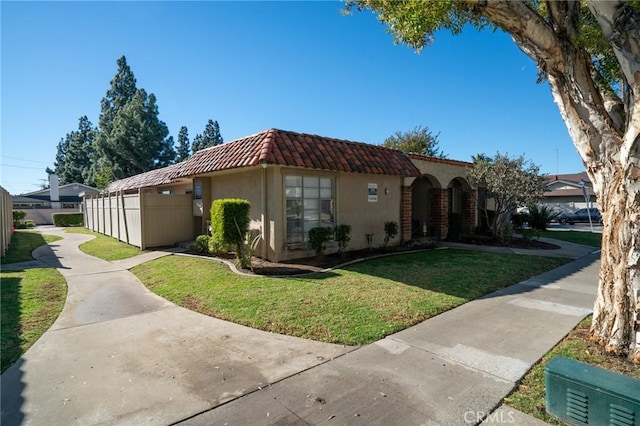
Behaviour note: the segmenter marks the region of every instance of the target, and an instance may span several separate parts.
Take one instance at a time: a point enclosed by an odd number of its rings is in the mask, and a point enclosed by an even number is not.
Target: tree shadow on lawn
[[[416,253],[395,255],[345,266],[340,269],[386,279],[427,290],[470,300],[482,297],[497,297],[531,292],[537,288],[574,274],[587,267],[597,260],[598,256],[586,256],[575,261],[566,263],[569,259],[548,258],[550,265],[558,265],[550,270],[541,263],[539,267],[528,268],[528,256],[513,254],[489,254],[475,251],[455,250],[433,250]],[[530,280],[535,277],[530,283],[518,284]]]

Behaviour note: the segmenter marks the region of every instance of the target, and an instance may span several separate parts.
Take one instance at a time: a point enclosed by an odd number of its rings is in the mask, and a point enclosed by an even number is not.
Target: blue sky
[[[208,119],[218,120],[225,142],[272,127],[377,144],[396,131],[423,125],[440,135],[440,146],[450,158],[469,161],[475,153],[525,155],[549,174],[578,172],[584,169],[546,84],[536,84],[537,68],[505,34],[471,29],[456,37],[441,32],[433,44],[419,55],[404,45],[397,45],[370,13],[341,16],[342,3],[330,2],[1,2],[1,185],[14,194],[36,191],[48,165],[53,166],[57,142],[76,127],[83,114],[97,125],[101,102],[117,69],[116,60],[124,53],[140,87],[156,94],[161,117],[175,138],[181,125],[187,125],[191,138],[202,131]]]

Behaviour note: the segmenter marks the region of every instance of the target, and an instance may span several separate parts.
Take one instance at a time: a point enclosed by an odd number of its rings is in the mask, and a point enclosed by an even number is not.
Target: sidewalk
[[[65,238],[51,246],[43,246],[34,253],[40,262],[57,267],[67,280],[69,289],[67,303],[58,320],[19,361],[2,375],[2,424],[171,424],[177,422],[190,425],[305,424],[369,425],[455,425],[503,423],[536,424],[537,420],[499,404],[529,368],[591,311],[596,289],[599,263],[597,254],[589,255],[541,275],[473,301],[369,345],[357,349],[267,333],[197,314],[172,304],[148,291],[126,268],[169,253],[151,252],[124,261],[108,262],[81,253],[76,247],[91,237],[47,229]]]

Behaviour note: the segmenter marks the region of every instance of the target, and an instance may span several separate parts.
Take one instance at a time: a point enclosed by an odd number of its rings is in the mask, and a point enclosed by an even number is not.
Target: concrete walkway
[[[19,361],[2,375],[2,424],[168,424],[181,421],[188,425],[308,424],[453,425],[510,423],[534,425],[539,422],[500,403],[526,371],[591,311],[596,289],[599,263],[597,254],[584,256],[567,265],[476,300],[357,350],[266,333],[210,318],[182,309],[147,291],[125,268],[163,253],[148,254],[113,264],[82,254],[76,246],[91,237],[56,232],[65,239],[39,249],[37,259],[60,269],[70,285],[67,303],[57,322]]]
[[[135,263],[169,253],[144,254],[133,260],[110,263],[82,253],[77,246],[93,237],[67,233],[55,228],[46,228],[43,232],[58,235],[64,238],[34,251],[34,256],[40,263],[57,268],[65,277],[68,287],[67,301],[57,321],[24,355],[1,376],[1,425],[133,424],[171,424],[339,356],[353,348],[267,333],[195,313],[177,306],[150,292],[126,269]],[[37,261],[21,266],[38,267]]]

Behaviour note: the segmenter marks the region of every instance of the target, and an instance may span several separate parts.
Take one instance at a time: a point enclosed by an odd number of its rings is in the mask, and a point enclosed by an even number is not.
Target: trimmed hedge
[[[84,214],[80,212],[76,213],[56,213],[52,214],[52,218],[55,226],[63,227],[82,226],[84,225]]]
[[[212,244],[219,246],[235,246],[237,258],[240,262],[242,267],[247,267],[247,259],[243,252],[244,242],[250,223],[250,205],[249,201],[242,199],[219,199],[213,201],[211,208],[211,222]]]

